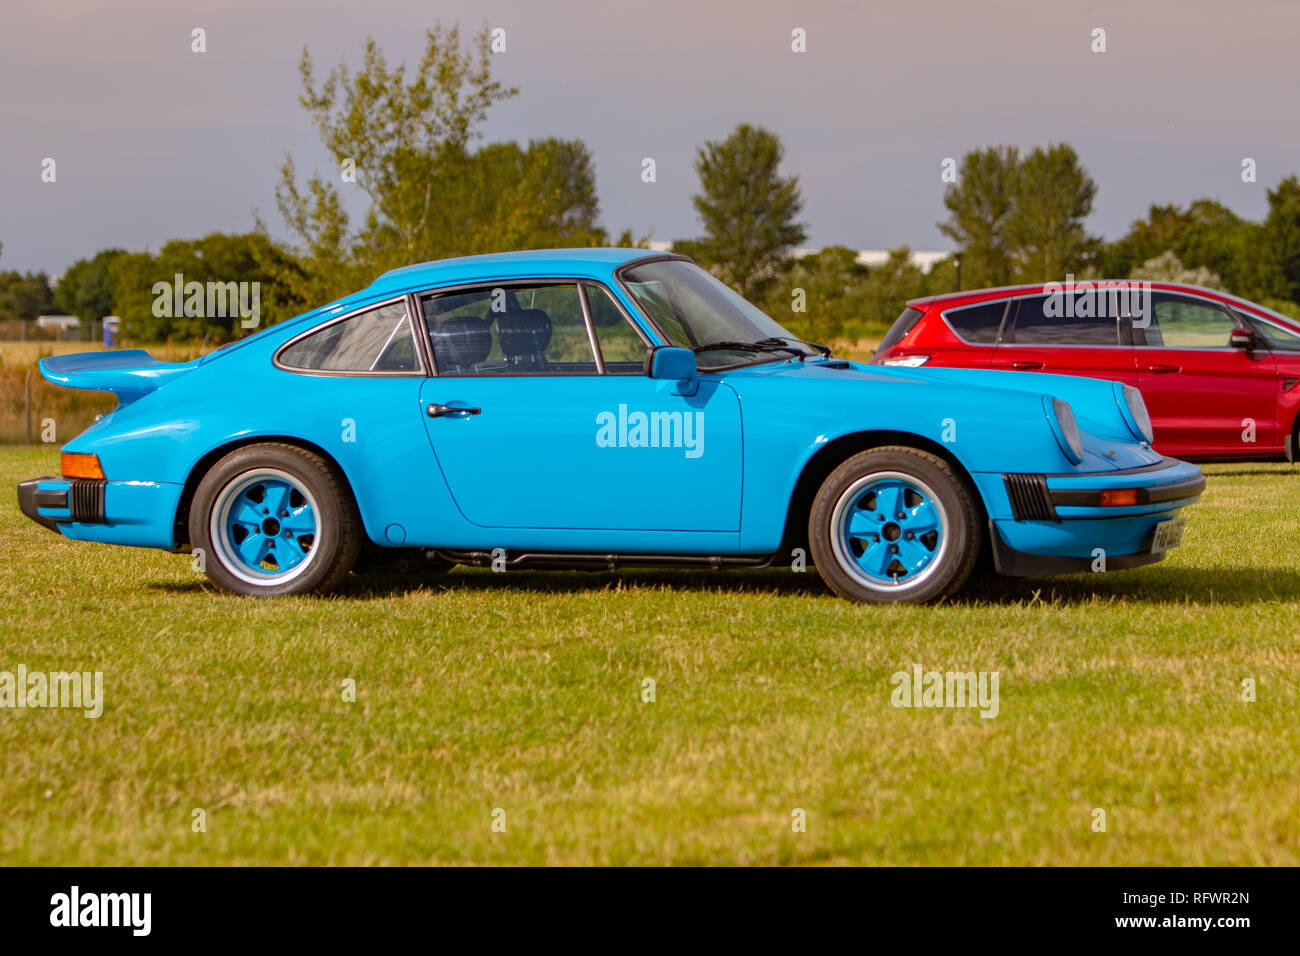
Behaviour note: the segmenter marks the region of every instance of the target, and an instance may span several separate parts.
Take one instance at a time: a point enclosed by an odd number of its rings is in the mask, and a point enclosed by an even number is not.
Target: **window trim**
[[[597,286],[606,292],[624,319],[646,346],[648,351],[653,346],[644,331],[632,317],[617,296],[612,294],[607,284],[600,279],[587,276],[571,276],[557,275],[463,282],[413,291],[409,295],[414,302],[423,341],[428,349],[430,377],[465,379],[488,378],[517,378],[592,377],[613,374],[606,371],[584,286],[589,285]],[[577,288],[584,325],[597,372],[493,372],[466,374],[440,373],[437,369],[436,353],[432,347],[428,317],[423,308],[422,299],[483,289],[490,290],[498,288],[556,286],[572,285]]]
[[[428,377],[427,366],[424,361],[424,354],[418,343],[414,343],[414,350],[419,368],[407,371],[339,370],[303,368],[287,364],[281,360],[281,355],[295,344],[336,324],[348,321],[365,313],[401,303],[405,308],[405,317],[413,337],[418,339],[412,316],[408,294],[403,294],[364,305],[329,319],[292,337],[275,350],[272,359],[273,366],[283,371],[293,374],[328,377],[392,378],[397,377]]]

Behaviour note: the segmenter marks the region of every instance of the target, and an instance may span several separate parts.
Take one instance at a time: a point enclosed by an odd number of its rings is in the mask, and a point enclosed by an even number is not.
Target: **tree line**
[[[110,249],[73,263],[52,290],[45,273],[0,272],[0,317],[28,318],[58,310],[92,322],[110,313],[122,316],[125,336],[136,341],[229,339],[245,333],[238,315],[156,314],[154,287],[181,274],[186,282],[259,282],[263,325],[354,292],[391,268],[434,259],[516,249],[647,244],[628,229],[613,237],[600,224],[593,157],[583,141],[553,138],[481,144],[481,126],[493,106],[519,93],[492,78],[488,31],[464,39],[457,26],[428,29],[419,63],[390,66],[373,38],[365,40],[357,69],[342,61],[320,77],[306,48],[300,60],[301,104],[338,167],[301,177],[291,155],[281,165],[274,198],[290,241],[276,241],[260,216],[249,233],[167,241],[157,252]],[[1300,179],[1289,175],[1268,192],[1268,214],[1261,223],[1243,219],[1214,199],[1200,198],[1185,205],[1154,205],[1120,239],[1107,243],[1085,229],[1098,190],[1073,148],[1061,142],[1022,152],[1008,145],[977,149],[943,165],[945,219],[937,225],[956,250],[925,273],[912,262],[906,245],[891,250],[886,263],[868,266],[857,261],[857,250],[835,245],[805,256],[794,253],[809,237],[798,176],[784,174],[781,139],[764,128],[743,123],[724,138],[701,145],[693,163],[699,182],[693,201],[703,234],[672,243],[800,335],[816,340],[872,334],[893,321],[906,299],[962,288],[1100,277],[1166,279],[1218,286],[1300,317]]]

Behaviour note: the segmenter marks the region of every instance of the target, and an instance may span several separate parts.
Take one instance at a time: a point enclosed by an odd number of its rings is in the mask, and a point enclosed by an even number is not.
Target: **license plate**
[[[1151,549],[1151,553],[1159,553],[1178,546],[1181,544],[1187,517],[1181,516],[1161,522],[1155,526]]]

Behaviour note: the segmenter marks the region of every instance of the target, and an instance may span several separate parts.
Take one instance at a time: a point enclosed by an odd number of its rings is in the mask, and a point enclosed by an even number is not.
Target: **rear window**
[[[997,341],[1007,304],[1006,299],[951,310],[945,313],[945,318],[952,329],[964,340],[971,343],[992,344]]]
[[[908,306],[902,313],[889,330],[879,344],[876,352],[882,352],[895,345],[913,329],[924,312]]]

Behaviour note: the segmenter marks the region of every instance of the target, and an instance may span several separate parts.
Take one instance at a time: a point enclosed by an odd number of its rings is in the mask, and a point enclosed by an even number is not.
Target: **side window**
[[[992,344],[997,342],[1008,300],[999,300],[994,302],[985,303],[953,310],[946,312],[945,317],[951,328],[966,342],[981,344]]]
[[[642,374],[644,367],[647,345],[618,307],[607,290],[602,287],[590,284],[584,284],[593,324],[606,372],[610,374]]]
[[[280,363],[290,368],[317,371],[399,373],[418,371],[419,365],[404,300],[360,313],[342,321],[331,324],[291,345],[278,354]]]
[[[572,283],[553,283],[524,286],[510,285],[424,296],[421,300],[439,375],[596,374],[597,369],[587,332],[577,285]]]
[[[1014,330],[1004,337],[1004,341],[1018,345],[1037,345],[1052,346],[1065,345],[1099,347],[1118,346],[1120,341],[1118,316],[1095,293],[1081,292],[1067,294],[1063,293],[1032,297],[1020,300],[1014,322]]]
[[[1229,335],[1237,325],[1225,309],[1213,303],[1188,297],[1157,292],[1152,295],[1152,319],[1145,331],[1145,345],[1170,348],[1229,348]]]

